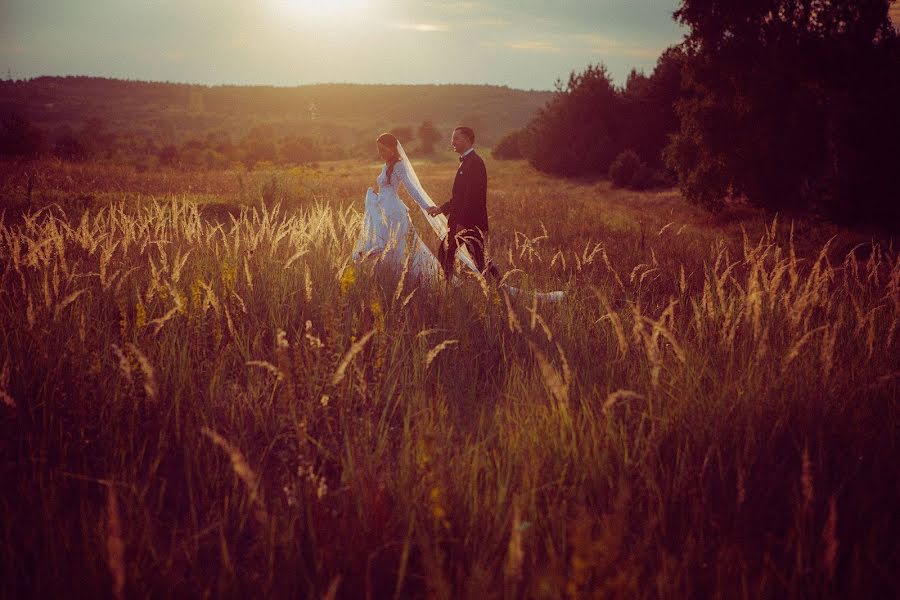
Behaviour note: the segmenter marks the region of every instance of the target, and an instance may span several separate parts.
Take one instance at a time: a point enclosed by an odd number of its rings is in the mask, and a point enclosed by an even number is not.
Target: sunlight
[[[274,0],[274,4],[289,17],[300,18],[325,18],[332,19],[342,17],[358,16],[366,11],[372,0]]]

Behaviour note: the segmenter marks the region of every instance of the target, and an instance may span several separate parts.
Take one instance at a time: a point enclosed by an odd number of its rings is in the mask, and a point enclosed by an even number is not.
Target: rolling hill
[[[248,86],[216,86],[123,80],[81,76],[47,77],[0,82],[0,114],[18,113],[42,129],[51,133],[80,128],[92,121],[110,131],[135,133],[168,143],[179,143],[191,138],[223,133],[238,138],[254,130],[269,129],[276,135],[314,136],[347,147],[369,142],[378,132],[404,126],[416,128],[425,120],[430,120],[443,132],[461,123],[475,127],[482,145],[490,145],[506,133],[522,126],[552,97],[552,92],[515,90],[506,87],[477,85],[382,85],[324,84],[290,87]]]

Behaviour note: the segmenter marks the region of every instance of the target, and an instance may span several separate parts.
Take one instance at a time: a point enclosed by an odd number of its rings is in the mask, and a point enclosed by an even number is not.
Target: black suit
[[[480,272],[485,273],[484,242],[483,234],[488,231],[488,222],[486,205],[487,185],[487,174],[485,164],[481,158],[473,151],[460,158],[460,164],[453,184],[451,200],[440,207],[443,214],[448,215],[449,236],[441,245],[440,258],[448,279],[452,276],[457,248],[460,242],[464,243]],[[495,266],[490,264],[488,271],[493,277],[500,278]]]

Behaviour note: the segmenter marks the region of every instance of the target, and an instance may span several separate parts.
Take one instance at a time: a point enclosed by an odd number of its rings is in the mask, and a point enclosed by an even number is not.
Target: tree
[[[520,146],[521,130],[516,130],[504,136],[494,147],[491,153],[493,158],[501,160],[513,160],[523,158]]]
[[[43,132],[18,113],[12,113],[3,119],[0,129],[0,155],[15,157],[36,157],[43,150],[44,138]]]
[[[59,136],[54,145],[53,149],[53,153],[60,158],[75,161],[86,158],[88,153],[81,141],[72,132],[66,132]]]
[[[169,144],[160,149],[158,156],[161,165],[168,166],[176,166],[179,160],[179,153],[177,147],[171,144]]]
[[[322,152],[319,144],[317,141],[307,137],[292,137],[290,138],[284,138],[281,142],[280,153],[287,162],[297,164],[305,164],[314,162],[322,159]]]
[[[583,73],[572,72],[565,87],[558,80],[556,95],[523,130],[521,140],[522,153],[536,169],[546,172],[569,176],[589,174],[605,174],[613,160],[623,148],[621,115],[622,99],[612,82],[606,67],[602,64],[589,66]]]
[[[401,127],[396,127],[390,130],[390,133],[396,137],[401,144],[406,144],[411,141],[415,138],[412,127],[408,126],[399,126]]]
[[[430,120],[426,120],[419,126],[418,135],[421,144],[422,152],[425,154],[433,154],[435,144],[440,141],[442,137],[440,133]]]
[[[670,135],[678,130],[679,122],[675,109],[676,104],[682,96],[681,73],[683,54],[678,47],[671,47],[664,51],[658,60],[654,70],[650,77],[632,70],[623,92],[624,113],[623,118],[626,125],[623,129],[624,146],[633,149],[645,163],[657,169],[663,165],[663,151],[668,144]]]
[[[900,222],[900,210],[895,200],[900,194],[900,184],[890,164],[898,154],[900,122],[895,113],[900,101],[900,44],[888,16],[889,0],[799,2],[794,0],[685,0],[674,16],[691,30],[683,46],[686,98],[679,104],[680,129],[665,152],[668,165],[677,173],[680,187],[689,199],[714,209],[729,197],[742,197],[757,205],[774,209],[814,210],[844,222]]]
[[[621,187],[630,186],[634,180],[636,174],[642,169],[643,165],[638,155],[632,150],[629,149],[622,152],[612,163],[609,170],[609,177],[614,186]]]

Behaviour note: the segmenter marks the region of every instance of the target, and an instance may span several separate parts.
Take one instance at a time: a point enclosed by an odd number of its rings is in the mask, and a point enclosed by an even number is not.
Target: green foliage
[[[773,209],[813,211],[843,222],[900,223],[900,183],[889,163],[895,160],[900,123],[895,113],[900,102],[900,43],[888,17],[889,0],[812,3],[754,0],[737,4],[726,0],[688,0],[675,14],[691,30],[685,46],[684,76],[689,96],[678,107],[681,125],[666,153],[668,165],[678,174],[680,188],[689,199],[708,207],[718,207],[729,197],[742,197],[756,205]]]
[[[615,88],[604,65],[590,66],[581,74],[572,73],[565,88],[558,82],[556,95],[522,131],[520,146],[523,154],[535,168],[545,172],[570,176],[607,173],[615,157],[628,148],[636,152],[643,162],[653,166],[661,165],[663,149],[667,143],[669,134],[676,130],[678,124],[674,106],[681,94],[681,72],[682,52],[676,48],[670,48],[661,55],[652,75],[648,77],[633,71],[624,90]]]
[[[400,143],[405,145],[415,139],[415,135],[411,126],[400,126],[391,128],[390,133],[396,137]]]
[[[609,169],[609,177],[614,186],[623,187],[632,185],[635,176],[644,166],[639,157],[634,151],[629,149],[620,153],[611,165]]]
[[[663,186],[667,185],[666,181],[655,171],[647,165],[641,164],[632,177],[629,185],[632,189],[639,190],[646,190],[655,187]]]
[[[435,145],[444,137],[429,119],[422,122],[418,130],[418,137],[421,147],[421,151],[425,154],[433,154]]]
[[[564,88],[561,82],[557,82],[557,94],[522,131],[521,144],[522,152],[534,167],[545,172],[570,176],[607,172],[612,161],[621,149],[620,96],[613,85],[606,67],[602,65],[591,65],[582,73],[571,73],[567,84]]]
[[[309,164],[325,160],[339,160],[349,157],[368,158],[372,156],[373,139],[392,123],[432,123],[431,127],[403,133],[407,142],[417,133],[425,154],[449,134],[432,125],[455,123],[461,107],[478,106],[478,112],[465,117],[474,123],[480,143],[489,146],[504,132],[523,126],[551,93],[515,90],[504,87],[464,85],[423,85],[419,86],[330,84],[280,88],[260,86],[210,86],[117,80],[78,76],[74,77],[46,77],[17,81],[0,81],[0,95],[4,100],[4,111],[24,115],[48,142],[38,149],[66,160],[104,160],[145,166],[158,160],[159,148],[172,145],[179,155],[165,161],[166,168],[193,169],[204,164],[223,169],[239,163],[251,168],[259,163],[282,164]],[[204,148],[185,148],[185,144],[191,139],[203,142]]]
[[[17,113],[11,113],[4,117],[0,126],[0,156],[11,157],[33,158],[39,155],[43,149],[44,139],[44,134],[21,115]]]
[[[514,160],[523,158],[520,146],[521,130],[516,130],[503,137],[493,148],[491,152],[492,157],[499,160]]]

